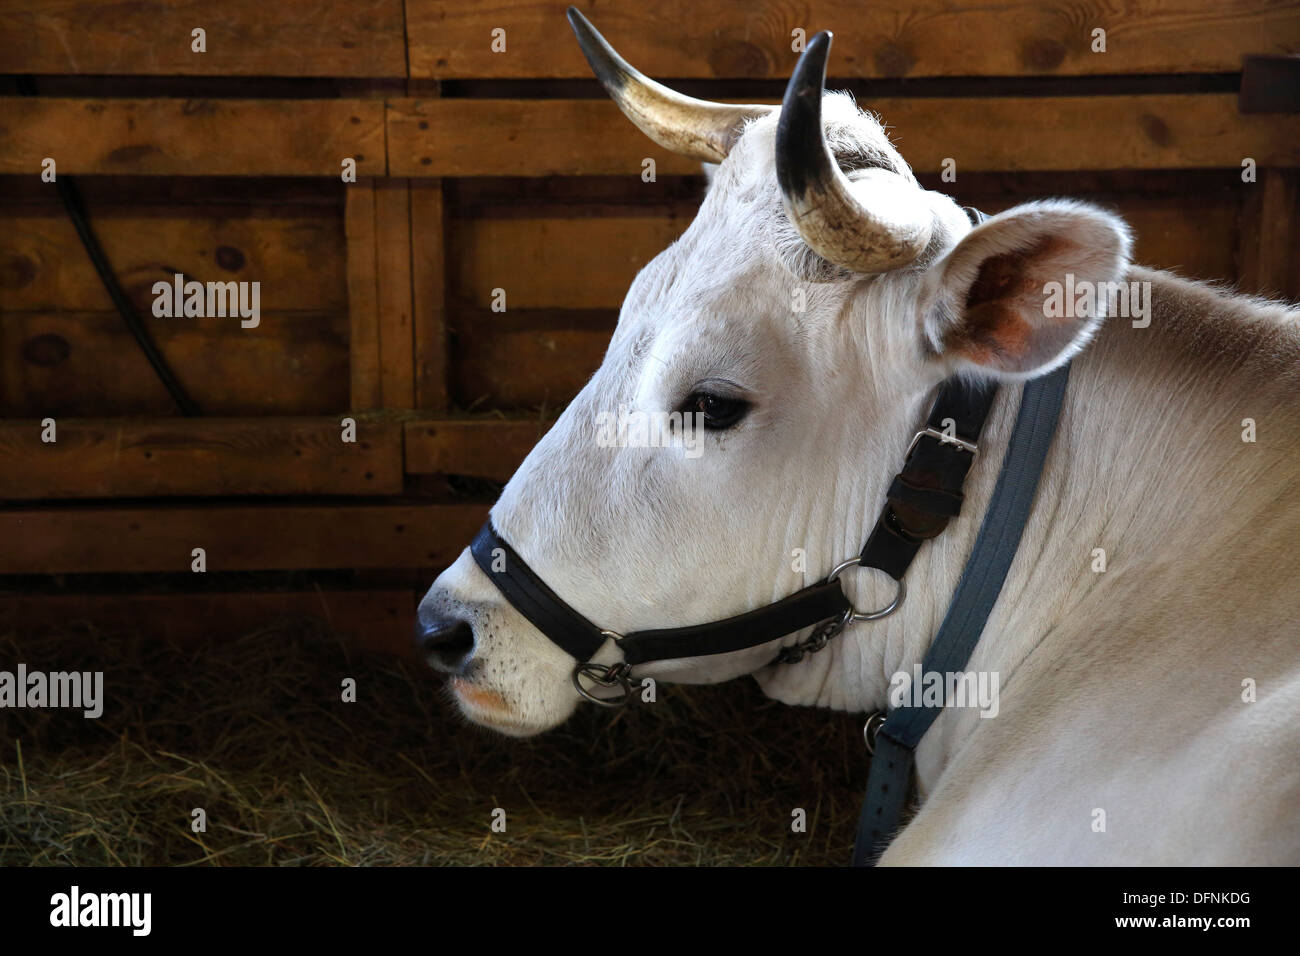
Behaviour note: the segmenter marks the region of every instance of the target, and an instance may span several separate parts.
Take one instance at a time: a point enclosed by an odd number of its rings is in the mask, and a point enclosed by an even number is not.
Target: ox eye
[[[746,400],[697,391],[689,396],[681,410],[685,414],[702,414],[705,430],[724,430],[733,427],[743,418],[751,406]]]

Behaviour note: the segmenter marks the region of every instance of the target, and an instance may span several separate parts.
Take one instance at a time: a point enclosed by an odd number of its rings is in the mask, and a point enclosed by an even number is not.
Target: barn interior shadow
[[[42,635],[0,635],[0,670],[25,662],[30,669],[104,671],[104,710],[97,720],[73,710],[12,709],[0,712],[0,865],[627,865],[845,864],[867,766],[857,717],[786,706],[765,699],[749,679],[714,688],[659,687],[659,701],[612,714],[588,706],[556,733],[524,741],[501,738],[460,719],[437,679],[413,663],[357,653],[315,621],[289,621],[221,643],[181,646],[86,627]],[[356,702],[342,700],[346,678],[356,679]],[[207,827],[195,832],[198,809]]]

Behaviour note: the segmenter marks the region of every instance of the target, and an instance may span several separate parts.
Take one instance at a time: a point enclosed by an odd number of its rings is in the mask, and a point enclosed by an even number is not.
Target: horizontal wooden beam
[[[354,496],[401,495],[404,474],[449,473],[506,480],[552,423],[539,418],[447,417],[397,421],[356,420],[355,442],[342,442],[342,416],[326,418],[167,419],[55,420],[55,442],[41,440],[46,429],[39,420],[0,421],[0,458],[10,464],[0,472],[0,500],[17,501],[106,498],[341,495]]]
[[[61,172],[141,175],[338,176],[343,158],[356,158],[358,175],[410,177],[641,175],[645,158],[655,159],[657,175],[698,173],[698,164],[659,149],[623,118],[612,104],[599,100],[397,99],[388,102],[386,144],[384,103],[379,100],[229,100],[0,98],[0,173],[39,174],[44,158],[54,158]],[[1300,115],[1240,115],[1232,94],[1154,94],[1114,96],[937,98],[899,98],[871,102],[896,133],[901,151],[918,172],[940,171],[945,158],[955,160],[957,171],[1237,168],[1247,155],[1263,167],[1300,166]]]
[[[325,415],[348,407],[348,316],[344,313],[263,313],[256,328],[244,328],[240,318],[156,318],[146,311],[141,317],[170,366],[207,416],[275,415]],[[9,416],[41,419],[48,416],[94,418],[121,415],[164,416],[175,412],[175,406],[117,312],[12,312],[0,318],[0,404]]]
[[[125,292],[142,315],[151,315],[155,282],[173,283],[176,272],[199,281],[258,281],[261,312],[342,311],[347,309],[341,221],[336,209],[321,207],[310,212],[264,207],[247,211],[210,209],[179,205],[143,209],[89,201],[94,231]],[[0,211],[0,259],[10,278],[0,283],[0,311],[109,311],[113,306],[55,190],[45,187],[49,204],[39,211],[6,203]]]
[[[555,214],[537,218],[479,218],[452,220],[449,231],[449,284],[458,302],[486,310],[492,307],[496,289],[505,290],[507,309],[618,309],[635,274],[683,233],[691,219],[649,214],[612,216],[582,215],[567,219]],[[575,203],[569,214],[587,210]],[[528,211],[525,204],[519,203],[521,213]]]
[[[403,485],[401,425],[392,422],[356,421],[355,442],[345,442],[340,417],[319,419],[284,419],[54,420],[54,443],[41,440],[46,430],[39,420],[0,421],[0,499],[18,500],[125,497],[249,495],[400,495]]]
[[[947,158],[954,161],[956,172],[1030,170],[1240,168],[1243,158],[1252,157],[1260,167],[1300,166],[1300,115],[1240,116],[1233,94],[1176,94],[1066,97],[904,98],[875,101],[869,104],[889,125],[904,156],[917,172],[939,172]],[[598,100],[410,100],[390,100],[388,131],[389,165],[393,176],[460,176],[641,175],[643,159],[655,159],[657,175],[699,173],[699,164],[659,149],[622,116],[613,104]]]
[[[614,330],[617,312],[613,310],[571,311],[515,311],[502,314],[466,309],[454,311],[452,321],[456,344],[452,373],[453,394],[461,405],[480,403],[485,407],[527,409],[541,406],[553,408],[567,404],[599,367]]]
[[[444,419],[428,421],[410,421],[405,423],[406,469],[410,474],[447,473],[483,477],[503,481],[510,477],[523,459],[551,425],[536,418],[525,419],[477,418],[473,419]]]
[[[631,63],[650,75],[681,78],[787,78],[798,55],[795,30],[807,37],[824,28],[837,34],[831,73],[845,77],[1010,76],[1237,72],[1244,53],[1300,53],[1300,28],[1288,5],[1259,0],[1134,0],[1125,4],[1079,7],[1022,0],[990,0],[974,6],[947,0],[879,0],[866,6],[854,0],[821,0],[812,8],[778,0],[756,0],[744,6],[666,0],[650,5],[632,0],[583,0],[578,4]],[[175,0],[165,4],[109,5],[93,0],[0,0],[0,61],[8,72],[39,74],[405,78],[424,78],[586,78],[590,75],[563,14],[569,0],[506,0],[487,6],[447,0],[330,0],[312,4],[309,15],[299,5],[227,0],[217,14],[205,0]],[[192,30],[204,29],[204,52],[195,51]],[[1105,52],[1097,51],[1094,29],[1106,30]]]
[[[343,159],[355,158],[358,176],[385,175],[384,105],[382,100],[346,99],[262,100],[195,99],[85,99],[0,97],[0,173],[40,175],[44,158],[54,158],[59,173],[82,174],[284,176],[341,176]]]
[[[1300,24],[1293,8],[1266,0],[1130,0],[1122,4],[1043,3],[1038,0],[986,0],[978,4],[944,0],[822,0],[810,5],[777,0],[703,4],[695,0],[580,0],[576,4],[635,67],[657,78],[731,77],[788,78],[798,56],[795,30],[810,38],[822,28],[835,31],[831,75],[850,77],[909,76],[1004,76],[1240,72],[1242,53],[1300,53]],[[454,0],[406,0],[411,76],[443,78],[506,77],[586,77],[590,74],[563,14],[570,0],[511,0],[481,6]],[[1105,52],[1095,52],[1094,29],[1105,30]],[[493,49],[493,29],[504,30],[505,51]]]
[[[193,549],[204,548],[207,571],[437,568],[450,563],[469,542],[488,513],[486,504],[458,503],[406,505],[180,506],[158,506],[134,508],[68,507],[0,511],[0,574],[50,574],[95,572],[191,572]]]
[[[308,618],[322,621],[334,631],[348,637],[364,649],[409,656],[418,594],[405,589],[353,590],[317,589],[311,591],[178,593],[174,594],[60,594],[54,595],[0,594],[0,627],[20,632],[64,631],[71,626],[86,624],[101,632],[126,632],[152,639],[182,643],[207,640],[230,641],[284,620]]]
[[[106,3],[101,0],[44,0],[36,5],[24,0],[0,0],[0,62],[8,73],[318,77],[404,77],[406,73],[402,0],[317,0],[310,5],[269,3],[259,0],[224,0],[218,6],[204,0],[169,0],[165,3]],[[204,29],[204,52],[194,52],[193,29]]]

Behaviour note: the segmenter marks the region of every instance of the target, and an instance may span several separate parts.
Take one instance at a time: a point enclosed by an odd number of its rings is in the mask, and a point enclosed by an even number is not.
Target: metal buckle
[[[917,432],[908,447],[904,460],[909,459],[921,438],[928,436],[936,439],[943,443],[954,445],[969,452],[974,458],[978,453],[978,445],[955,436],[951,436],[938,429],[927,427]]]
[[[630,665],[622,662],[606,665],[587,662],[577,664],[572,673],[572,684],[583,698],[597,705],[608,708],[617,708],[625,706],[632,697],[634,692],[631,684]],[[584,675],[602,687],[622,687],[622,697],[604,698],[595,695],[584,686],[581,680]]]
[[[905,596],[905,584],[900,578],[897,582],[897,591],[892,601],[884,607],[878,610],[866,612],[860,612],[855,609],[851,609],[851,617],[844,623],[864,622],[883,618],[893,613],[901,604]],[[843,571],[853,566],[870,567],[860,564],[860,558],[853,558],[840,563],[835,567],[827,578],[828,582],[837,580]]]
[[[878,735],[886,720],[886,715],[882,712],[875,712],[868,717],[863,729],[864,742],[869,755],[874,756],[875,743]]]

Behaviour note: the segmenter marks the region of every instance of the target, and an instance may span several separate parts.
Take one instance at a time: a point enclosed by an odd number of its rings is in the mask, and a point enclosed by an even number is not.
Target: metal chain
[[[830,619],[817,626],[809,638],[798,644],[782,649],[771,664],[791,664],[799,662],[807,655],[815,653],[822,649],[847,626],[854,614],[853,608],[849,608],[840,619]]]

